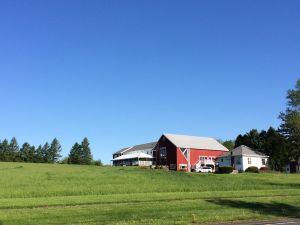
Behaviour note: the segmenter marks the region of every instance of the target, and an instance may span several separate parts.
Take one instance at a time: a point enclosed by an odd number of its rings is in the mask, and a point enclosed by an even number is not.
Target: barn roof
[[[163,136],[164,136],[177,147],[184,148],[204,149],[207,150],[214,150],[229,151],[229,150],[215,139],[213,138],[207,137],[189,136],[185,135],[167,134],[163,134]]]

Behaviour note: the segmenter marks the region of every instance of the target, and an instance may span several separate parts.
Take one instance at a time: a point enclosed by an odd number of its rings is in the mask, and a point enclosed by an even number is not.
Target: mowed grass
[[[0,224],[129,224],[197,224],[218,223],[228,221],[262,219],[270,219],[278,217],[300,217],[300,174],[292,174],[267,173],[261,174],[198,174],[145,169],[134,167],[105,167],[14,163],[0,163]]]

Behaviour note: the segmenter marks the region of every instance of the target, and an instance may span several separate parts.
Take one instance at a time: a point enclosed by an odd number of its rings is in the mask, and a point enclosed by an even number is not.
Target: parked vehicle
[[[195,171],[196,172],[208,173],[212,173],[213,171],[211,167],[207,166],[203,166],[203,167],[196,168]]]

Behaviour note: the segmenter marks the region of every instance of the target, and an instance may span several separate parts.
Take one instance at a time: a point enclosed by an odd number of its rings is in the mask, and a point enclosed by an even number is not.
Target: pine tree
[[[87,138],[85,137],[82,142],[81,144],[82,148],[81,163],[82,164],[91,164],[93,159],[92,157],[91,150],[89,146],[89,142]]]
[[[26,141],[22,146],[20,150],[20,152],[21,160],[25,162],[30,162],[31,156],[31,149],[32,151],[30,144],[29,145]]]
[[[41,145],[39,145],[37,149],[35,151],[34,158],[34,162],[39,163],[43,163],[44,161],[43,153],[43,149]]]
[[[56,139],[58,138],[54,138],[52,142],[51,143],[49,150],[48,158],[48,162],[53,163],[59,162],[58,161],[61,156],[60,154],[61,150],[61,146],[58,140]]]
[[[82,153],[81,147],[82,149],[81,145],[80,145],[76,142],[72,147],[70,151],[70,153],[68,159],[68,163],[71,164],[81,164],[81,151]]]
[[[13,137],[10,142],[9,147],[10,161],[19,161],[19,153],[20,149],[17,141],[15,137]]]
[[[7,139],[4,139],[1,146],[2,147],[1,152],[1,158],[0,160],[2,161],[6,161],[4,162],[10,161],[9,158],[10,157],[9,150],[9,144]]]
[[[48,163],[50,162],[50,159],[49,152],[50,147],[47,141],[42,148],[42,150],[43,162]]]

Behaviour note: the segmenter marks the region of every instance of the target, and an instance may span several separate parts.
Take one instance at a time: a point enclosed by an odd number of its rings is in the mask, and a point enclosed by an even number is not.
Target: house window
[[[266,165],[266,159],[262,159],[262,165]]]
[[[167,153],[166,151],[166,147],[161,147],[160,150],[160,157],[166,157]]]
[[[251,158],[248,158],[248,164],[251,165]]]
[[[241,158],[240,157],[236,157],[236,164],[239,165],[241,164]],[[249,162],[249,157],[248,159],[248,164]],[[250,163],[251,165],[251,161],[250,159]]]
[[[221,162],[223,162],[223,158],[222,157]]]

